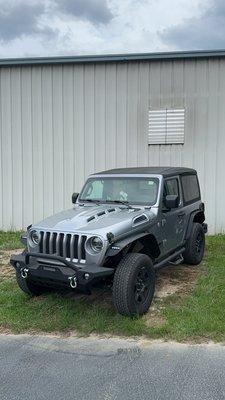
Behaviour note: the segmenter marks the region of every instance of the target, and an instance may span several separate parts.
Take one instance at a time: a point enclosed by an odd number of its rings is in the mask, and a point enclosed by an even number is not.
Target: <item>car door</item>
[[[186,222],[187,216],[183,208],[183,201],[182,196],[181,185],[179,176],[166,178],[164,181],[161,211],[162,240],[163,247],[162,251],[164,256],[178,248],[183,244],[185,232]],[[171,209],[167,209],[164,202],[166,195],[178,195],[179,199],[179,204],[177,208]]]

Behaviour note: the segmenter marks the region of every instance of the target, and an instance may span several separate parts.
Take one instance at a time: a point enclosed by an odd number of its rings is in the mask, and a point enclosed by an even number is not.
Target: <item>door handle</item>
[[[178,216],[178,217],[182,217],[186,215],[185,214],[183,211],[183,213],[179,213]]]
[[[162,228],[166,223],[166,219],[162,219],[161,224],[162,224]]]

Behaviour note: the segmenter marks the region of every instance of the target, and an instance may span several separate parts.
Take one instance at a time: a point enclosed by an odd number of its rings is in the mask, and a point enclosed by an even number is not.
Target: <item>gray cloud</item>
[[[224,0],[214,0],[214,2],[209,5],[207,9],[203,9],[202,15],[200,17],[192,18],[185,20],[183,24],[170,27],[159,33],[160,37],[164,43],[174,46],[179,49],[198,49],[225,48],[225,4]]]
[[[42,30],[38,26],[38,18],[43,14],[44,10],[44,4],[26,4],[20,3],[18,4],[5,7],[1,4],[0,13],[0,40],[5,41],[9,41],[22,36],[23,35],[28,35],[36,33],[40,33]]]
[[[56,2],[61,12],[72,15],[80,19],[87,20],[94,24],[106,24],[110,22],[114,15],[110,9],[106,0],[60,0]]]

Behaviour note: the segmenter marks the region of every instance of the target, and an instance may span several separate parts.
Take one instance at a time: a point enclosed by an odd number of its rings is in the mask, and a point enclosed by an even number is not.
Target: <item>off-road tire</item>
[[[202,225],[199,223],[193,223],[193,224],[190,235],[188,239],[185,247],[185,251],[183,255],[184,259],[184,263],[192,265],[197,265],[201,262],[204,255],[205,243],[205,234]]]
[[[46,289],[42,287],[35,284],[27,279],[22,278],[20,272],[18,271],[16,271],[16,279],[19,286],[22,291],[31,296],[37,296],[42,294],[45,290]]]
[[[120,314],[129,316],[136,315],[141,315],[147,312],[149,308],[153,298],[155,290],[155,271],[151,259],[146,255],[138,253],[128,253],[119,263],[115,272],[113,284],[113,298],[114,304],[116,309]],[[137,295],[136,290],[138,275],[144,271],[147,275],[147,287],[145,295],[146,297],[142,303],[138,304],[135,296]]]

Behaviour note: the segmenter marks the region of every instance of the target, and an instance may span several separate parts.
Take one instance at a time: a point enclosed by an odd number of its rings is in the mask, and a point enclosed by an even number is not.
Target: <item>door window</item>
[[[163,197],[163,203],[162,210],[165,212],[170,211],[165,205],[165,199],[167,195],[178,195],[178,196],[180,200],[179,183],[177,178],[170,178],[172,179],[168,179],[164,182]]]

